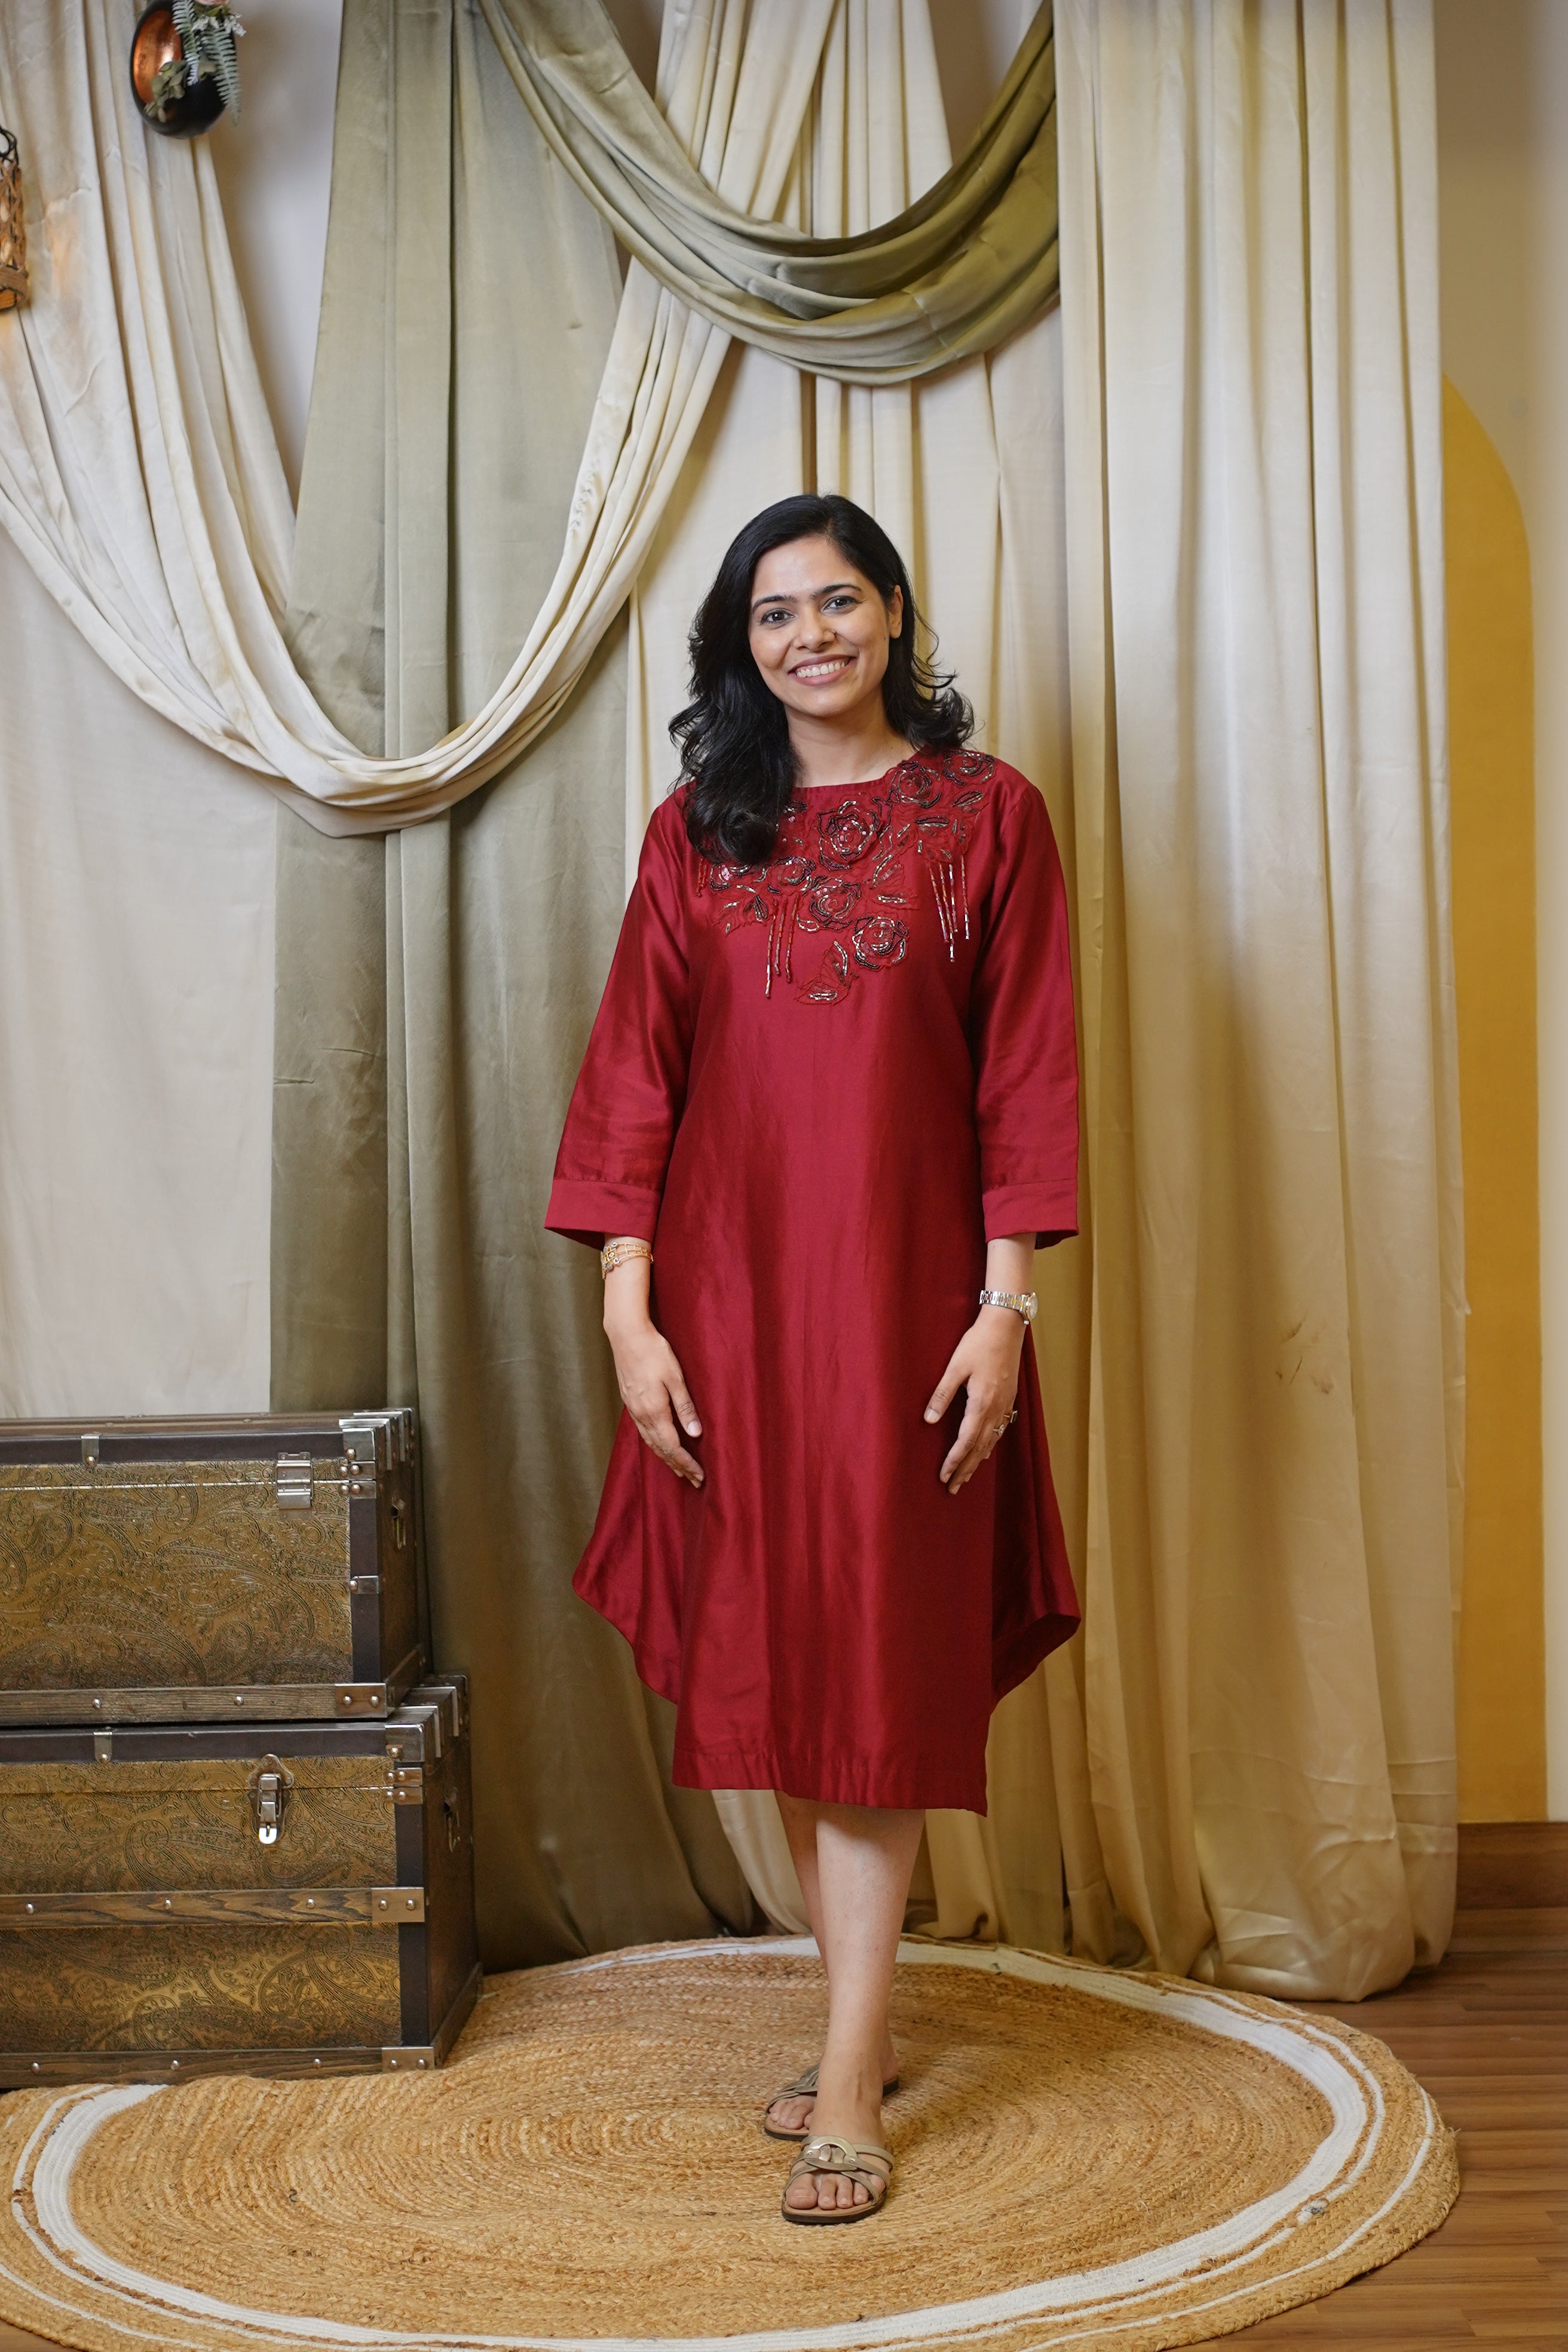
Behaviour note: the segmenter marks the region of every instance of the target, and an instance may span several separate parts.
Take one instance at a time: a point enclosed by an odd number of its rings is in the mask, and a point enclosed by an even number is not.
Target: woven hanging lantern
[[[14,134],[0,125],[0,310],[10,310],[27,300],[28,289],[26,251],[23,195],[17,143]]]

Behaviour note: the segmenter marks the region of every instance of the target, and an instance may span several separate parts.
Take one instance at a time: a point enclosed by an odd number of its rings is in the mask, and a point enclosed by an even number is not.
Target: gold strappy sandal
[[[766,2136],[780,2141],[803,2143],[811,2137],[808,2126],[786,2128],[775,2126],[770,2119],[773,2106],[786,2099],[794,2097],[816,2097],[818,2086],[819,2064],[807,2068],[795,2082],[774,2092],[765,2102],[762,2126]],[[900,2077],[896,2075],[881,2086],[884,2100],[900,2090]]]
[[[874,2144],[855,2144],[827,2135],[808,2137],[791,2168],[781,2200],[781,2211],[786,2221],[811,2226],[849,2223],[869,2218],[881,2210],[888,2194],[894,2161],[891,2152]],[[802,2177],[829,2174],[849,2178],[866,2189],[868,2201],[859,2205],[794,2208],[787,2201],[787,2189]]]

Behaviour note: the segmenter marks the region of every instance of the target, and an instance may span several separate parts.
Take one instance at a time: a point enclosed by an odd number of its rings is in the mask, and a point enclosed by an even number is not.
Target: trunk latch
[[[314,1505],[314,1462],[309,1454],[284,1454],[278,1458],[274,1472],[277,1501],[280,1509],[310,1509]]]
[[[277,1843],[284,1822],[289,1792],[293,1777],[277,1756],[269,1755],[263,1759],[247,1784],[259,1843],[268,1847]]]

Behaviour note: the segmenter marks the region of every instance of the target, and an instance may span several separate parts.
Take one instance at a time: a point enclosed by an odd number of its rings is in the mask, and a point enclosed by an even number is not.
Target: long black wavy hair
[[[766,864],[798,778],[784,707],[766,685],[749,649],[752,586],[759,562],[768,551],[804,538],[824,536],[889,603],[895,588],[902,593],[902,633],[890,640],[881,694],[889,728],[917,751],[955,748],[967,740],[974,724],[970,703],[916,643],[921,628],[905,564],[891,541],[871,515],[845,497],[805,494],[780,500],[753,518],[733,539],[696,617],[689,637],[691,702],[670,721],[670,734],[681,754],[687,831],[694,845],[712,859],[742,866]]]

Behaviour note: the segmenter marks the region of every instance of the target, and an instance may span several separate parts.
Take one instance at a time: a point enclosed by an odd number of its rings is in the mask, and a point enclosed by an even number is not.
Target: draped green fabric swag
[[[826,239],[737,210],[710,187],[632,70],[600,0],[479,0],[508,68],[551,146],[626,246],[671,292],[718,325],[798,366],[865,384],[901,382],[994,347],[1055,298],[1058,287],[1056,91],[1051,5],[1038,8],[994,101],[961,160],[912,206],[860,235]]]
[[[668,1709],[640,1691],[625,1644],[572,1595],[566,1577],[591,1525],[617,1408],[593,1260],[546,1238],[541,1223],[555,1143],[614,942],[623,898],[624,626],[603,641],[567,710],[511,767],[451,813],[386,840],[331,840],[279,809],[274,1192],[274,1402],[281,1407],[346,1405],[383,1396],[418,1403],[425,1435],[426,1530],[438,1658],[473,1675],[481,1937],[495,1968],[753,1921],[752,1904],[708,1796],[669,1787]],[[552,578],[621,290],[610,234],[546,148],[470,0],[347,0],[326,278],[299,519],[289,634],[299,663],[331,716],[364,751],[391,755],[429,745],[491,693],[527,632]]]

